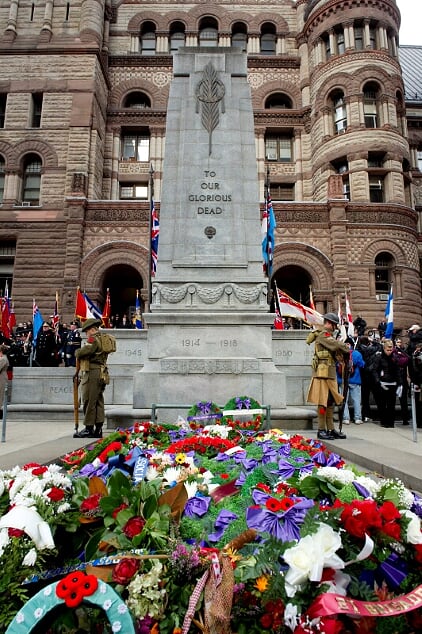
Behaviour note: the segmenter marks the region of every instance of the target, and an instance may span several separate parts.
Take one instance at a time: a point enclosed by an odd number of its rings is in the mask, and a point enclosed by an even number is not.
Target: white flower
[[[108,611],[110,608],[112,604],[112,601],[109,599],[108,599],[104,601],[103,605],[103,609],[106,611]]]
[[[179,480],[181,473],[181,469],[177,467],[171,467],[166,469],[162,475],[164,481],[168,483],[171,483],[176,482]]]
[[[285,577],[286,589],[288,596],[294,596],[297,587],[307,580],[319,582],[321,580],[323,569],[329,567],[336,570],[344,568],[344,561],[335,553],[342,545],[340,534],[336,532],[327,524],[320,523],[317,532],[314,534],[305,536],[294,546],[286,550],[284,554],[284,558],[289,567]]]
[[[23,613],[21,612],[19,612],[16,616],[16,622],[19,623],[19,624],[24,622],[25,618]]]
[[[34,566],[36,562],[37,558],[37,552],[35,548],[31,548],[25,556],[22,562],[23,567],[24,566]]]
[[[50,596],[52,592],[52,585],[48,585],[50,586],[45,587],[43,592],[44,596]]]
[[[114,622],[113,621],[112,628],[112,632],[120,632],[122,627],[120,622],[118,621]]]
[[[126,605],[124,603],[120,603],[117,608],[117,610],[119,614],[123,614],[127,613],[128,610]]]
[[[219,425],[215,424],[216,425],[208,425],[204,427],[204,431],[209,433],[210,435],[219,437],[225,439],[227,438],[229,433],[231,430],[231,428],[227,426],[223,425]]]
[[[44,611],[43,608],[39,607],[34,611],[34,616],[36,619],[40,619],[43,615]]]
[[[400,511],[400,514],[410,520],[408,526],[407,525],[406,538],[407,542],[413,544],[422,544],[421,520],[417,515],[412,512],[408,510],[404,510]]]
[[[184,486],[188,496],[188,499],[195,497],[198,487],[197,482],[193,481],[194,482],[190,482],[184,481]]]
[[[293,631],[295,630],[297,626],[299,621],[298,616],[298,611],[297,606],[290,603],[285,606],[284,617],[284,621],[286,626]]]

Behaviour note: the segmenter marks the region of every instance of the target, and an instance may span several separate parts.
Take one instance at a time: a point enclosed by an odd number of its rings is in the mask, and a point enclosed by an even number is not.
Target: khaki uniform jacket
[[[324,329],[314,331],[308,335],[306,342],[309,345],[315,342],[315,351],[312,363],[312,377],[307,396],[307,402],[317,405],[327,406],[329,396],[330,392],[337,406],[342,403],[343,397],[338,390],[336,370],[336,361],[343,360],[345,355],[349,355],[349,349],[347,345],[333,337],[331,331]]]

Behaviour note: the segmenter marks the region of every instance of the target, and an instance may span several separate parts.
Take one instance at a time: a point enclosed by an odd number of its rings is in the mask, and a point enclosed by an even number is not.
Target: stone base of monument
[[[270,427],[285,430],[312,430],[313,426],[313,421],[316,417],[317,413],[315,409],[311,407],[302,407],[288,406],[285,408],[271,409],[270,418]],[[151,409],[139,409],[124,407],[114,407],[106,410],[106,426],[108,430],[113,430],[119,427],[126,428],[131,426],[137,421],[143,421],[150,420],[152,413]],[[170,410],[166,408],[157,407],[155,412],[157,422],[161,422],[174,423],[179,416],[183,418],[186,417],[187,411],[186,406],[179,409]],[[263,425],[265,425],[265,412],[263,417]]]

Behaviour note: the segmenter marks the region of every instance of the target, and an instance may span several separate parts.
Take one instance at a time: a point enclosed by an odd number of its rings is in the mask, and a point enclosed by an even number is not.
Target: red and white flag
[[[310,325],[318,326],[323,324],[323,317],[319,312],[301,304],[282,291],[277,289],[279,311],[281,316],[292,317],[303,321]]]
[[[345,295],[346,315],[348,323],[348,327],[347,332],[348,336],[353,338],[354,336],[354,328],[352,315],[348,296],[346,291]]]

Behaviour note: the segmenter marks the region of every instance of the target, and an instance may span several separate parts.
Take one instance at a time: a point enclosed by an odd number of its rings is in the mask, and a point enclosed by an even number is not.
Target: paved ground
[[[417,442],[413,442],[413,431],[411,426],[405,427],[397,422],[394,429],[384,429],[375,423],[367,423],[357,426],[352,424],[344,428],[347,440],[330,441],[325,444],[329,449],[337,452],[348,461],[366,469],[387,477],[398,477],[411,489],[422,492],[422,430],[417,430]],[[5,435],[5,441],[0,443],[0,470],[34,461],[45,463],[53,461],[60,456],[88,443],[80,439],[73,439],[74,426],[72,422],[54,421],[44,421],[22,422],[14,421],[7,421],[5,433],[2,428],[2,439]],[[309,437],[316,437],[316,430],[297,432]],[[295,432],[289,429],[290,434]]]

